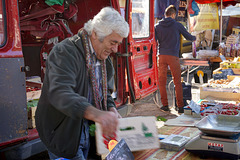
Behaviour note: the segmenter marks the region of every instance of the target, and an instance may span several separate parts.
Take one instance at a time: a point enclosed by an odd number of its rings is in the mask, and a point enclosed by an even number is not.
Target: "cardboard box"
[[[227,78],[232,81],[233,79],[238,77],[239,79],[240,77],[240,75],[227,75]]]
[[[37,107],[29,107],[28,115],[28,119],[33,119],[35,116],[35,114]]]
[[[187,108],[187,106],[185,106],[184,109],[184,115],[192,115],[192,109],[191,108]]]
[[[218,88],[214,88],[211,90],[210,90],[206,87],[201,87],[200,90],[200,99],[213,98],[216,100],[220,100],[235,101],[239,101],[240,99],[240,93],[227,92],[223,92]]]
[[[28,116],[28,128],[31,129],[36,128],[35,119],[35,114],[37,107],[29,107]]]
[[[124,139],[131,151],[137,151],[141,150],[159,148],[160,146],[158,138],[158,136],[156,124],[156,117],[152,116],[141,116],[137,117],[131,117],[123,118],[119,119],[119,124],[118,129],[116,134],[117,136],[117,141],[119,141],[122,139]],[[102,133],[100,124],[96,123],[96,141],[97,153],[101,155],[109,153],[108,149],[107,149],[105,144],[103,142],[104,138],[102,137]]]
[[[39,99],[41,94],[41,90],[36,90],[38,91],[31,91],[26,93],[27,95],[27,101],[35,99]]]
[[[31,119],[28,119],[27,123],[28,121],[28,128],[31,129],[36,128],[35,118]]]

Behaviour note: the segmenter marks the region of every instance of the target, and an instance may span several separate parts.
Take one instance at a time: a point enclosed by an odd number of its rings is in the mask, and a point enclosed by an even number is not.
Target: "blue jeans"
[[[74,157],[70,160],[86,160],[87,158],[90,146],[89,135],[89,127],[87,119],[86,121],[85,119],[83,123],[81,135],[80,142],[79,146],[78,151],[75,157]],[[63,158],[64,157],[60,157],[54,154],[48,150],[49,158],[52,160],[56,160],[54,159],[60,160],[62,158],[62,159],[63,160],[69,160],[67,159],[63,159]]]

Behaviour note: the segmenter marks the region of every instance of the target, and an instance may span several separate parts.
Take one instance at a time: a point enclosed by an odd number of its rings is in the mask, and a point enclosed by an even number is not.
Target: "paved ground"
[[[167,82],[169,107],[170,106],[171,108],[171,112],[166,112],[160,109],[160,108],[162,105],[160,101],[160,96],[161,98],[159,91],[155,92],[157,93],[152,94],[145,98],[138,101],[134,104],[131,112],[128,116],[128,117],[137,116],[159,116],[163,117],[167,119],[171,119],[176,117],[179,116],[175,109],[175,99],[174,95],[171,94],[174,93],[174,85],[172,82],[172,78],[169,74]],[[189,76],[189,83],[191,84],[192,100],[196,102],[200,99],[200,95],[199,88],[201,86],[200,83],[195,83],[194,74],[196,72],[192,72]],[[208,79],[212,78],[211,77],[211,72],[209,68],[204,67],[199,69],[203,70],[205,74],[206,72],[207,78]],[[185,82],[187,82],[187,74],[184,74],[182,75]],[[188,103],[190,102],[189,100]]]

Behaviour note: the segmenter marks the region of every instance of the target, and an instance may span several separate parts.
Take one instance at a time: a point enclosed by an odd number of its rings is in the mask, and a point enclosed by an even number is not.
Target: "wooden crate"
[[[234,74],[239,75],[240,73],[240,68],[232,68]]]
[[[33,129],[31,128],[36,128],[35,119],[35,114],[37,107],[30,107],[28,113],[28,128]]]
[[[35,99],[39,99],[41,94],[41,90],[36,90],[38,91],[31,91],[26,93],[27,95],[27,101]]]
[[[227,78],[232,81],[233,79],[237,77],[240,78],[240,75],[227,75]]]
[[[29,107],[28,115],[28,119],[30,119],[36,116],[35,115],[35,114],[37,107]]]
[[[210,57],[209,61],[210,59],[210,62],[220,62],[218,63],[222,62],[222,59],[220,57]],[[235,58],[231,57],[225,57],[227,61],[228,60],[233,60]]]
[[[219,100],[234,101],[239,101],[240,99],[240,93],[224,92],[219,91],[219,89],[217,88],[213,91],[208,91],[203,88],[205,87],[200,87],[200,99],[205,99],[210,98],[215,100]]]
[[[221,62],[220,64],[220,68],[225,69],[225,67],[233,69],[240,69],[238,67],[240,66],[240,62],[239,61],[237,62],[230,61],[228,62]],[[224,65],[225,65],[225,66],[224,67]],[[236,66],[237,66],[237,67],[236,68]]]
[[[229,68],[232,69],[233,73],[236,75],[240,75],[240,68]],[[222,68],[218,68],[214,70],[213,73],[214,74],[219,74],[217,73],[221,72]]]
[[[35,119],[36,118],[32,119],[28,119],[28,128],[31,129],[36,128]]]

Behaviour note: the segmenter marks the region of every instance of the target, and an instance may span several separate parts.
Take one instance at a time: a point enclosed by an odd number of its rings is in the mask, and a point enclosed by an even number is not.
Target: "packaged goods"
[[[183,136],[179,135],[172,134],[170,135],[164,139],[162,140],[160,140],[160,148],[173,151],[177,151],[181,150],[184,146],[190,139],[190,137]]]

